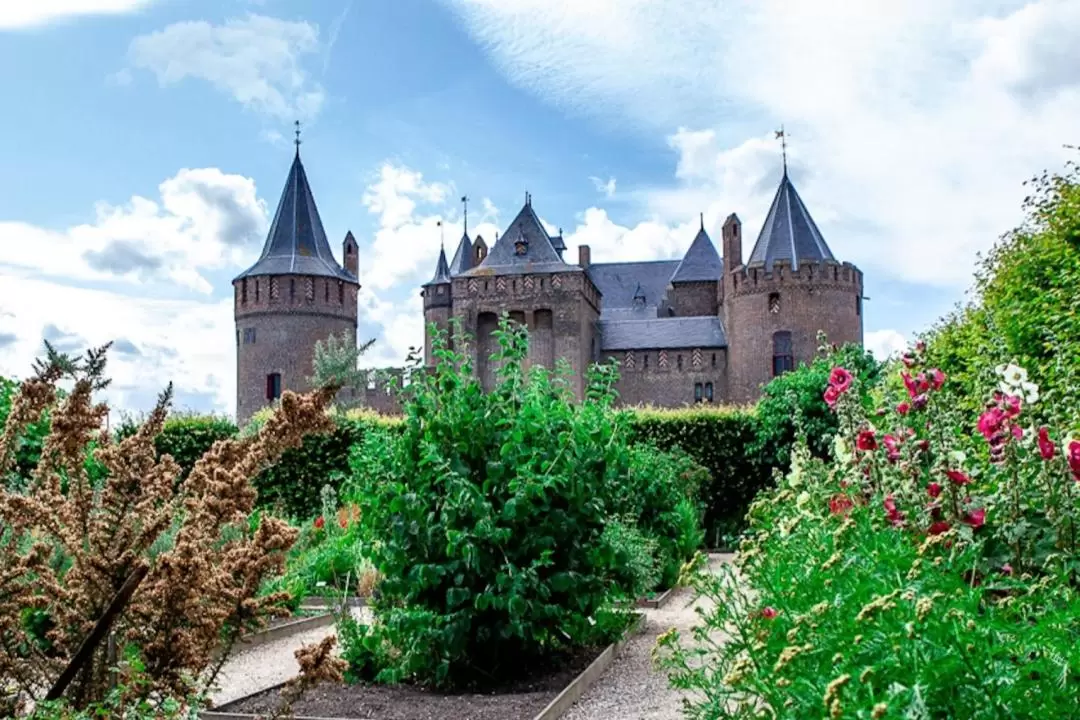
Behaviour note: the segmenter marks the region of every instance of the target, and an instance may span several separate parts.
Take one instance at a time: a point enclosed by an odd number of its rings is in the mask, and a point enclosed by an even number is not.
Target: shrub
[[[589,373],[586,403],[574,403],[566,382],[538,367],[525,374],[526,335],[504,318],[497,333],[500,349],[493,356],[497,381],[491,393],[484,393],[465,354],[447,349],[444,335],[436,338],[433,352],[438,364],[433,372],[418,373],[403,397],[404,421],[400,431],[371,430],[353,456],[352,498],[360,507],[360,522],[371,560],[383,578],[372,606],[375,620],[370,627],[344,622],[339,632],[354,676],[393,682],[409,679],[445,687],[492,683],[558,655],[561,651],[598,640],[593,623],[618,587],[612,587],[614,549],[602,540],[613,504],[610,498],[626,469],[626,433],[621,416],[611,411],[613,368],[600,366]]]
[[[14,456],[11,469],[6,478],[0,475],[0,486],[20,483],[22,478],[28,477],[40,458],[42,446],[49,429],[48,413],[47,410],[38,417],[31,419],[19,436],[12,441]],[[0,375],[0,426],[6,423],[12,403],[18,392],[19,383]]]
[[[662,450],[681,450],[708,471],[708,477],[701,477],[699,496],[705,507],[703,524],[706,543],[713,547],[724,547],[744,526],[744,515],[756,493],[771,482],[772,467],[754,445],[758,437],[758,420],[753,410],[737,408],[698,407],[678,410],[634,410],[630,414],[631,437],[635,443],[646,443]]]
[[[159,457],[168,453],[181,468],[180,478],[186,478],[197,462],[208,452],[217,441],[236,437],[237,427],[232,421],[220,416],[187,414],[169,417],[165,422],[160,432],[154,439],[154,447]],[[125,419],[115,434],[116,439],[121,440],[134,435],[138,430],[140,424],[130,419]]]
[[[832,394],[840,430],[829,463],[813,457],[804,443],[798,446],[791,469],[778,488],[762,494],[750,510],[751,534],[740,548],[736,569],[695,579],[698,589],[713,601],[694,633],[698,646],[683,646],[676,631],[661,637],[662,655],[676,686],[697,692],[688,713],[694,718],[917,717],[1063,717],[1075,715],[1076,667],[1080,666],[1080,594],[1075,580],[1080,548],[1075,528],[1080,492],[1080,444],[1055,429],[1035,427],[1029,417],[1038,392],[1019,367],[1003,367],[978,419],[964,415],[947,391],[947,378],[916,350],[899,369],[899,382],[884,387],[885,410],[868,414],[862,407],[871,395],[846,372],[832,373]],[[706,643],[704,639],[723,631],[724,643]]]

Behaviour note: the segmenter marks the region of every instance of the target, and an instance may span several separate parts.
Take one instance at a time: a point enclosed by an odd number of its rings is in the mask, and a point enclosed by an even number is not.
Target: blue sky
[[[1011,1],[938,0],[794,5],[783,0],[589,0],[217,0],[40,0],[17,9],[0,9],[0,91],[9,101],[0,117],[7,172],[0,173],[0,373],[24,375],[45,337],[71,348],[115,339],[112,400],[123,409],[145,410],[165,381],[176,380],[180,407],[232,412],[235,378],[230,279],[257,255],[291,160],[292,121],[304,123],[302,152],[322,218],[336,249],[349,228],[361,244],[361,334],[378,338],[370,363],[397,363],[423,336],[417,287],[432,274],[443,219],[449,245],[461,235],[460,195],[471,196],[470,220],[488,239],[516,213],[528,189],[543,220],[566,231],[570,247],[587,242],[596,261],[678,257],[690,243],[701,211],[714,235],[730,211],[742,217],[748,254],[780,174],[779,148],[771,132],[782,123],[790,134],[791,175],[836,255],[865,270],[867,345],[885,354],[949,309],[968,288],[975,257],[1021,218],[1022,180],[1065,161],[1080,111],[1080,4],[1066,0]]]

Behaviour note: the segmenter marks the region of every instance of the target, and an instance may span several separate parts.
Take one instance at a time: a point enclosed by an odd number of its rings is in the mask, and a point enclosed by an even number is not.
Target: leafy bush
[[[614,368],[594,367],[588,379],[587,402],[575,403],[565,381],[538,367],[526,374],[522,366],[527,353],[525,332],[504,319],[497,333],[497,386],[485,394],[465,355],[448,349],[444,335],[435,340],[435,371],[417,374],[404,397],[404,419],[401,431],[371,430],[353,456],[351,499],[360,506],[360,523],[372,563],[383,577],[373,606],[374,621],[370,626],[342,623],[343,653],[356,677],[392,682],[408,679],[447,687],[495,682],[574,647],[600,640],[593,625],[614,593],[629,589],[614,586],[613,548],[602,539],[626,465],[626,433],[622,417],[612,411]]]
[[[28,422],[19,437],[14,440],[14,457],[11,470],[6,478],[0,476],[0,486],[20,483],[22,478],[27,478],[39,460],[43,442],[49,431],[48,411]],[[18,392],[19,384],[15,381],[0,375],[0,428],[6,423],[11,407],[12,402]]]
[[[758,421],[754,411],[739,408],[698,407],[678,410],[659,410],[651,409],[630,411],[631,436],[635,444],[645,443],[662,450],[681,450],[708,471],[708,477],[701,477],[699,496],[704,505],[705,542],[711,547],[725,547],[745,525],[744,518],[747,509],[757,493],[771,482],[772,466],[756,448]]]
[[[960,411],[944,375],[916,351],[882,390],[885,409],[869,414],[862,407],[871,395],[847,372],[831,373],[831,396],[840,429],[829,463],[813,457],[805,443],[798,445],[791,469],[779,487],[762,494],[750,510],[751,534],[740,548],[736,570],[697,578],[694,583],[712,602],[695,634],[698,645],[683,645],[675,631],[661,637],[662,655],[676,686],[698,692],[689,709],[693,718],[918,717],[1074,717],[1080,659],[1080,591],[1076,582],[1080,553],[1076,523],[1080,491],[1080,442],[1030,421],[1039,391],[1019,367],[1000,367],[978,420]],[[709,643],[705,639],[721,631],[725,642]]]
[[[231,421],[222,417],[211,415],[182,414],[168,417],[160,433],[154,440],[155,449],[159,457],[166,454],[170,455],[181,468],[181,478],[186,478],[198,460],[209,451],[215,442],[236,437],[238,427]],[[116,431],[116,439],[122,440],[135,434],[140,424],[130,419],[126,419]]]

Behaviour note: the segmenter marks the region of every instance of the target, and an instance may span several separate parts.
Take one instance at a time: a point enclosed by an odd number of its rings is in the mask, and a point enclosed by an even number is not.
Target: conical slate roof
[[[499,236],[485,259],[480,265],[469,270],[466,275],[475,275],[484,274],[484,268],[503,273],[547,272],[581,270],[577,265],[567,265],[559,256],[550,237],[532,208],[531,201],[527,201],[503,234]],[[517,247],[519,243],[524,246],[524,252],[518,253]]]
[[[465,272],[472,268],[473,249],[473,245],[466,232],[464,233],[449,265],[449,271],[451,276],[455,276]]]
[[[777,260],[788,260],[793,269],[797,269],[800,262],[836,261],[833,255],[785,171],[759,236],[748,261],[747,266],[764,265],[769,271]]]
[[[722,262],[720,256],[706,231],[702,225],[687,251],[671,278],[670,282],[718,281],[722,275]]]
[[[423,286],[425,287],[438,284],[448,283],[452,280],[448,264],[446,258],[445,249],[441,247],[435,272],[433,278]]]
[[[337,262],[330,248],[298,151],[292,165],[261,255],[254,265],[238,275],[236,279],[259,275],[300,274],[335,278],[355,283],[357,279]]]

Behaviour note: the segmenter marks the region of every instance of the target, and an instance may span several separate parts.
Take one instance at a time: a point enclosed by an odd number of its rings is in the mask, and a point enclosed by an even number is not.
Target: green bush
[[[646,443],[662,450],[682,450],[708,471],[708,478],[702,478],[699,495],[705,509],[703,524],[705,531],[705,543],[711,547],[726,547],[745,525],[744,518],[747,508],[757,493],[771,482],[773,465],[756,448],[760,424],[754,411],[738,408],[696,407],[687,409],[671,410],[650,409],[630,411],[632,438],[635,443]]]
[[[575,403],[565,381],[538,367],[525,374],[526,333],[504,319],[498,332],[497,387],[485,394],[466,357],[446,348],[445,336],[435,339],[435,371],[419,374],[403,396],[404,420],[400,431],[370,430],[354,454],[350,498],[360,506],[360,523],[372,563],[382,577],[370,627],[346,622],[339,631],[354,676],[393,683],[407,679],[446,687],[493,683],[559,656],[562,651],[604,640],[594,626],[615,593],[628,591],[614,584],[613,547],[602,540],[627,463],[625,418],[612,411],[614,369],[595,367],[588,378],[587,402]]]
[[[0,484],[7,486],[21,484],[37,465],[44,440],[49,430],[48,413],[29,425],[18,440],[15,449],[15,460],[9,477],[0,479]],[[0,375],[0,433],[7,420],[11,407],[11,403],[17,392],[20,383]]]

